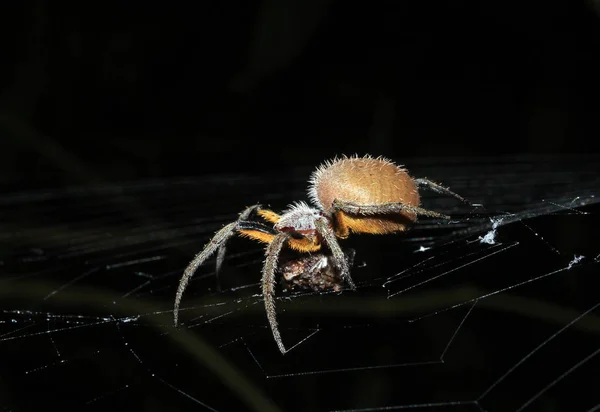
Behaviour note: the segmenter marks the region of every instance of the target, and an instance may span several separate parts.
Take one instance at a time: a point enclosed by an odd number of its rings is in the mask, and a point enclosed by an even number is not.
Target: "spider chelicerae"
[[[293,203],[280,215],[257,204],[244,210],[236,221],[228,224],[218,231],[186,268],[178,286],[174,307],[174,324],[178,324],[178,314],[182,296],[191,277],[200,265],[217,250],[216,268],[218,273],[224,259],[226,241],[235,234],[262,242],[267,244],[261,282],[267,317],[276,343],[282,354],[287,353],[278,328],[274,298],[279,256],[284,247],[303,253],[319,252],[324,245],[330,250],[332,263],[351,290],[357,288],[350,276],[349,266],[338,240],[347,238],[351,233],[386,234],[407,231],[416,220],[418,215],[446,219],[450,216],[420,207],[419,187],[426,187],[436,192],[454,197],[466,203],[464,198],[444,187],[427,179],[413,179],[404,168],[385,158],[366,155],[362,157],[357,156],[336,158],[325,162],[314,171],[311,177],[308,193],[312,206],[304,202]],[[256,215],[265,222],[253,220]]]

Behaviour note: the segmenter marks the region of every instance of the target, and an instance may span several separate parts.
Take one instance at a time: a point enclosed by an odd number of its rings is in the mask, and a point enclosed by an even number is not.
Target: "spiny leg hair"
[[[348,263],[344,254],[337,240],[335,233],[328,223],[328,222],[322,219],[317,219],[315,222],[315,226],[318,232],[324,239],[332,253],[332,256],[336,265],[341,271],[341,276],[347,283],[352,290],[356,289],[355,284],[351,278]]]
[[[420,187],[425,187],[434,192],[445,195],[453,197],[469,205],[472,203],[461,196],[444,187],[437,183],[433,182],[426,178],[412,179],[416,185]]]
[[[278,327],[276,315],[275,302],[274,298],[275,292],[275,276],[280,252],[290,236],[289,232],[276,235],[266,249],[265,253],[266,257],[263,269],[262,281],[262,289],[267,316],[273,335],[278,347],[282,354],[286,353]]]
[[[261,207],[260,205],[255,205],[245,209],[240,215],[237,220],[225,226],[217,232],[209,242],[205,246],[201,252],[197,254],[186,268],[178,286],[174,307],[174,325],[177,326],[178,322],[179,307],[181,302],[182,296],[191,278],[198,268],[206,260],[218,249],[221,260],[217,262],[217,275],[222,263],[225,253],[224,246],[229,238],[235,234],[239,223],[247,219],[253,212]],[[221,247],[223,247],[223,252],[220,251]]]
[[[424,216],[435,217],[445,219],[450,219],[450,216],[449,216],[433,211],[414,206],[404,204],[400,202],[393,202],[381,204],[359,204],[352,202],[338,199],[334,199],[332,208],[334,212],[339,210],[347,213],[366,216],[366,215],[385,214],[405,212],[408,212]]]

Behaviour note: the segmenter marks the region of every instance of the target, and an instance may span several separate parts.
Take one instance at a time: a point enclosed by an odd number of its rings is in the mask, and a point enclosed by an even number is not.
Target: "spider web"
[[[480,206],[471,207],[424,191],[423,206],[453,215],[451,223],[424,218],[406,236],[355,236],[342,245],[357,250],[352,275],[359,289],[337,293],[284,293],[278,287],[277,312],[282,337],[290,352],[280,355],[266,320],[259,283],[263,252],[261,246],[243,239],[232,239],[217,290],[213,259],[198,270],[183,298],[180,329],[172,328],[172,305],[178,281],[189,260],[221,226],[233,220],[244,207],[259,202],[280,210],[293,200],[305,199],[307,168],[280,175],[172,179],[10,194],[0,198],[0,411],[72,407],[103,410],[116,405],[134,410],[353,410],[368,411],[409,409],[482,411],[531,410],[600,410],[600,320],[599,267],[600,157],[533,157],[529,158],[411,160],[411,173],[442,182]]]

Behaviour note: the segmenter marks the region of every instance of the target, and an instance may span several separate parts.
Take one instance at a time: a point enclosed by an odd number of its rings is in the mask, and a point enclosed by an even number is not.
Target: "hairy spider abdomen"
[[[384,158],[360,157],[352,157],[338,159],[325,163],[312,174],[309,194],[313,202],[321,207],[326,213],[330,211],[335,199],[353,202],[359,204],[378,205],[397,202],[412,206],[420,206],[420,199],[417,186],[405,169]],[[352,216],[344,213],[344,222],[346,226],[356,232],[371,233],[387,233],[407,230],[408,226],[416,220],[416,214],[404,211],[394,215]]]

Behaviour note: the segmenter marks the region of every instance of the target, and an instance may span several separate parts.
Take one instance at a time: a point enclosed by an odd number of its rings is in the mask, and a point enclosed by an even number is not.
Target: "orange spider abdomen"
[[[312,175],[309,193],[312,200],[326,212],[330,211],[334,199],[349,201],[360,204],[377,205],[388,203],[397,202],[413,206],[420,206],[420,198],[416,185],[405,169],[386,159],[367,157],[354,157],[338,159],[324,164]],[[394,215],[379,215],[365,216],[351,215],[341,212],[341,223],[354,232],[380,234],[407,230],[408,226],[416,220],[416,214],[405,212]]]

